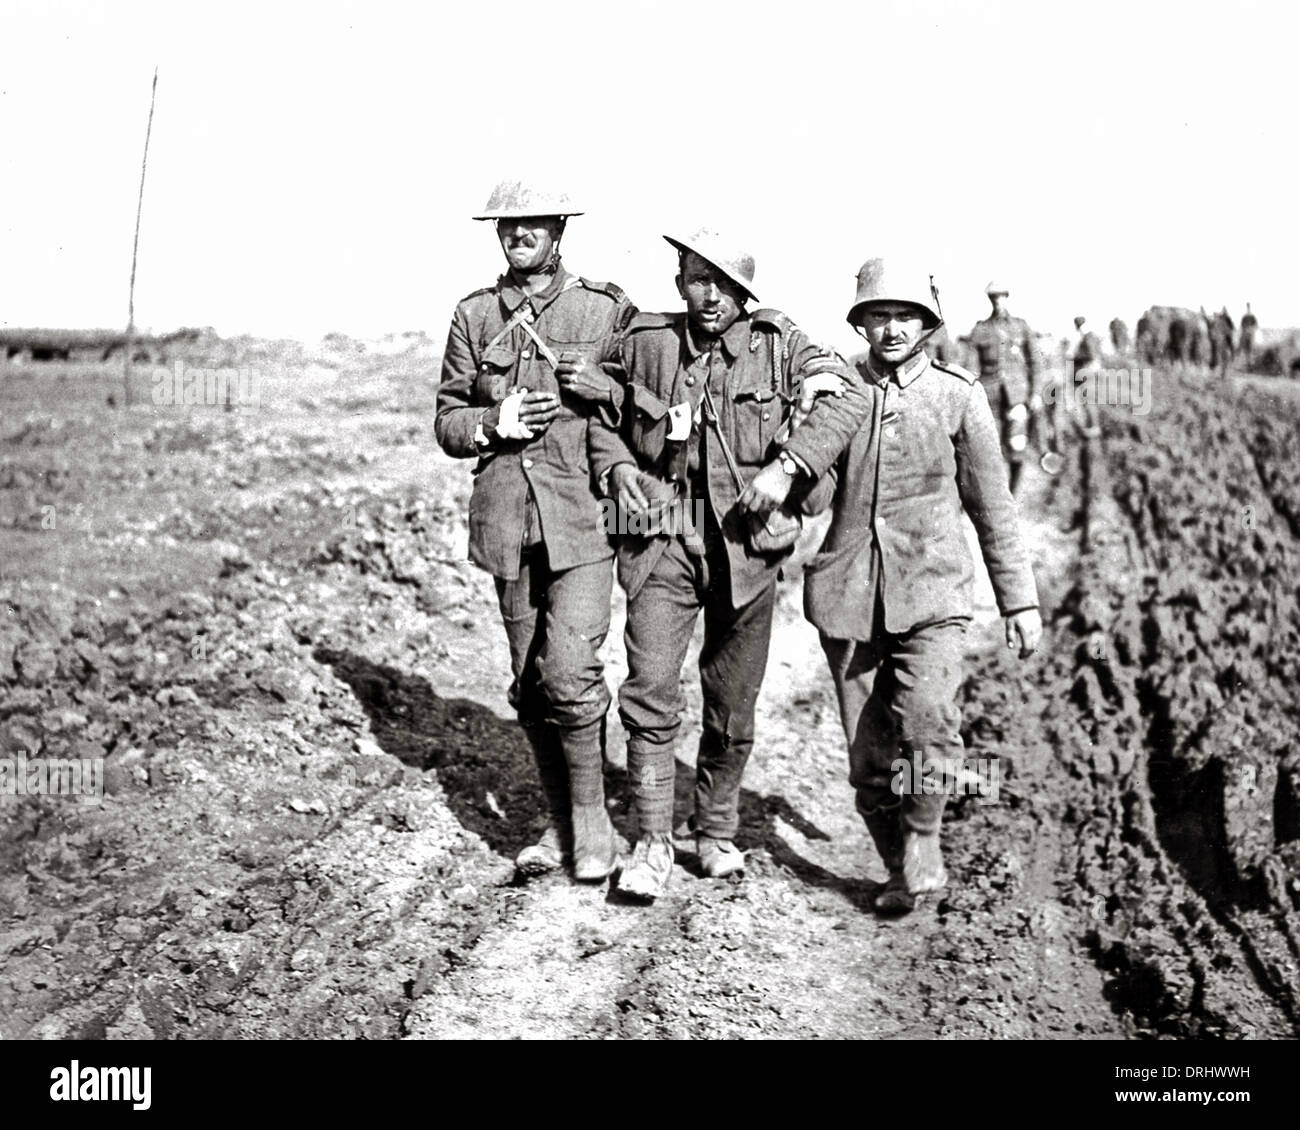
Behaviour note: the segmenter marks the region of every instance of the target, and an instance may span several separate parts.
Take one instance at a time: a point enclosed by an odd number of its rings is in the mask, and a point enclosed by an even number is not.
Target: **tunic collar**
[[[721,336],[722,349],[729,359],[733,361],[739,356],[746,345],[750,331],[750,319],[747,312],[742,311],[735,321]],[[703,351],[692,329],[689,314],[684,321],[684,339],[687,351],[693,361]]]
[[[876,384],[882,386],[889,382],[891,376],[899,387],[906,388],[930,367],[930,359],[923,349],[897,366],[884,364],[877,359],[874,353],[868,352],[865,364],[865,375]]]
[[[534,313],[539,313],[543,306],[562,289],[569,275],[562,265],[557,264],[554,276],[544,289],[528,296],[520,286],[516,284],[508,272],[499,277],[498,283],[500,298],[507,315],[513,315],[525,301],[531,301]]]

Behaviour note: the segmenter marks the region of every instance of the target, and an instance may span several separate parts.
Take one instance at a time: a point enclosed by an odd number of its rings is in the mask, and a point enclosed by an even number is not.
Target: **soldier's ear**
[[[675,285],[680,298],[684,300],[686,299],[686,294],[683,282],[683,278],[680,273],[675,276]]]

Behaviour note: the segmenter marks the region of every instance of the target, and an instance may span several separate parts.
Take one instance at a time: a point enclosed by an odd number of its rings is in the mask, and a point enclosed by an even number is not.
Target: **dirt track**
[[[971,634],[965,729],[971,751],[1002,759],[1001,802],[950,807],[945,832],[953,884],[944,899],[899,922],[880,921],[867,907],[883,872],[853,811],[833,696],[815,635],[799,614],[797,576],[786,582],[741,810],[750,871],[737,884],[697,879],[684,852],[667,897],[645,909],[556,877],[517,887],[509,860],[542,827],[532,763],[505,705],[506,656],[489,581],[463,561],[468,469],[432,451],[427,353],[399,358],[311,358],[254,413],[137,409],[108,418],[76,380],[55,404],[26,377],[6,385],[0,520],[12,545],[0,631],[0,730],[7,753],[107,757],[109,794],[100,808],[53,798],[0,799],[0,1036],[687,1036],[888,1037],[1293,1036],[1300,1030],[1297,896],[1300,880],[1300,775],[1294,690],[1300,654],[1296,405],[1268,393],[1161,375],[1150,417],[1111,411],[1092,451],[1073,445],[1061,481],[1033,480],[1024,507],[1049,627],[1041,655],[1023,665],[1002,646],[1000,622],[983,615]],[[619,616],[608,649],[611,681],[622,677]],[[698,680],[688,680],[689,728],[698,718]],[[42,529],[50,505],[64,525]]]

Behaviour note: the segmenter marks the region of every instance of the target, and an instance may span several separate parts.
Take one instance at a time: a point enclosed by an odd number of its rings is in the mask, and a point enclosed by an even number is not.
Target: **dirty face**
[[[552,216],[539,216],[498,220],[496,226],[497,234],[507,261],[512,269],[522,275],[537,271],[548,263],[564,229],[564,218]]]
[[[925,328],[925,315],[921,308],[910,303],[896,302],[875,302],[864,306],[858,317],[858,324],[868,341],[872,351],[878,359],[888,364],[899,364],[910,356]]]
[[[693,329],[707,336],[720,336],[738,319],[748,296],[746,292],[712,264],[693,252],[685,252],[682,258],[681,271],[676,280],[679,295],[686,301],[688,317]]]

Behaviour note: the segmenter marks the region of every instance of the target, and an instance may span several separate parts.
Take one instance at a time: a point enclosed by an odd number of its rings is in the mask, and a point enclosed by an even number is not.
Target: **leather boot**
[[[859,810],[888,873],[886,885],[874,898],[873,907],[883,913],[906,913],[915,907],[915,898],[908,892],[903,872],[904,840],[899,804],[868,806],[859,801]]]
[[[573,857],[573,833],[571,820],[568,770],[557,729],[549,723],[536,723],[523,726],[533,752],[550,816],[549,825],[538,842],[526,847],[516,856],[515,865],[520,875],[537,876],[558,869]]]
[[[574,879],[583,882],[599,882],[616,871],[619,853],[628,847],[617,833],[603,802],[594,805],[576,804],[572,805],[572,821],[574,833],[573,866]]]

